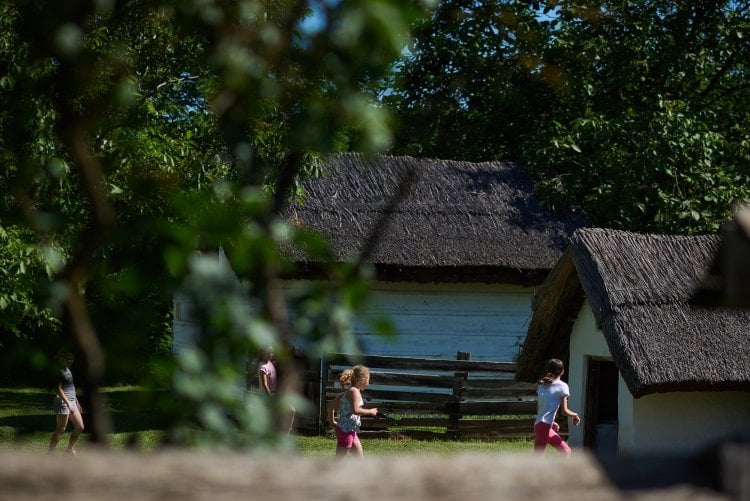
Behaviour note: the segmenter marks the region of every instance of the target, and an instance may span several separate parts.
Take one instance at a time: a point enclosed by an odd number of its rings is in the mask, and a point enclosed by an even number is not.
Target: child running
[[[82,415],[83,409],[76,395],[76,391],[70,367],[73,362],[73,355],[66,351],[60,351],[57,356],[58,361],[61,365],[53,408],[56,415],[56,427],[49,444],[48,455],[53,453],[63,433],[67,427],[69,421],[72,421],[74,427],[65,453],[73,456],[77,455],[75,447],[84,427]]]
[[[378,414],[377,408],[365,409],[361,391],[369,385],[370,373],[369,369],[362,365],[358,365],[349,370],[345,370],[339,380],[346,389],[330,402],[328,407],[329,419],[334,426],[337,439],[336,458],[342,458],[350,452],[357,457],[363,457],[363,450],[358,435],[361,425],[361,416],[365,415],[374,416]],[[334,414],[334,410],[337,410],[338,420]]]
[[[564,363],[558,359],[550,359],[547,363],[547,373],[539,380],[537,389],[538,401],[538,413],[534,424],[535,438],[534,451],[542,454],[546,448],[547,444],[551,445],[563,454],[570,455],[572,451],[568,445],[559,434],[559,426],[555,421],[556,414],[559,408],[564,416],[572,417],[574,426],[578,426],[580,422],[578,414],[568,408],[568,400],[570,393],[568,385],[559,379],[564,372]]]

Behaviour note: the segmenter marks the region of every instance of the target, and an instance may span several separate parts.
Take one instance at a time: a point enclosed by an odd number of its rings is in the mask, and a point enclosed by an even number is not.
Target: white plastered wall
[[[750,392],[675,392],[651,394],[637,399],[633,398],[622,377],[618,377],[618,454],[641,453],[678,453],[697,452],[724,440],[741,439],[750,440],[750,429],[747,425],[750,420]],[[577,412],[585,422],[585,411],[586,363],[588,357],[612,358],[601,330],[597,328],[590,304],[586,300],[572,328],[570,344],[570,361],[568,380],[571,392],[570,407]],[[576,427],[570,426],[569,442],[571,446],[583,446],[583,425]]]
[[[725,440],[740,439],[750,440],[748,425],[750,421],[750,392],[718,391],[720,392],[675,392],[650,394],[633,401],[633,413],[636,432],[634,435],[633,450],[640,453],[678,453],[697,452]]]
[[[569,444],[574,447],[582,447],[584,439],[585,407],[585,393],[588,356],[602,359],[611,360],[611,355],[602,331],[597,326],[590,304],[586,299],[572,328],[570,342],[570,359],[568,371],[568,381],[571,392],[569,403],[570,408],[578,413],[582,420],[581,426],[575,427],[569,421]],[[631,442],[633,426],[632,413],[632,397],[622,378],[618,376],[618,452],[622,451],[623,446]]]

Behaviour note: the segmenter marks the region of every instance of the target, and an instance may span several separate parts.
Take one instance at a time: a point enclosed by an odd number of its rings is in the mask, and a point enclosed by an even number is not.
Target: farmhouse
[[[538,378],[547,358],[564,358],[571,392],[570,406],[581,413],[582,426],[570,429],[570,445],[591,447],[600,453],[692,453],[726,440],[750,438],[747,424],[750,420],[750,310],[692,306],[689,301],[706,276],[719,246],[719,237],[707,236],[692,237],[635,234],[621,231],[588,228],[576,231],[571,243],[533,299],[533,315],[519,360],[517,378],[530,383]]]
[[[533,293],[564,250],[573,231],[585,224],[582,216],[573,212],[560,216],[541,209],[533,194],[533,185],[519,165],[501,162],[476,163],[389,156],[366,157],[359,154],[340,154],[329,157],[323,177],[304,182],[304,201],[291,206],[287,214],[288,219],[327,235],[337,260],[349,260],[362,255],[374,267],[375,277],[368,306],[355,325],[356,338],[365,354],[455,358],[457,351],[470,352],[473,360],[514,361],[525,338]],[[391,319],[399,336],[393,340],[374,335],[373,321],[386,317]],[[316,279],[312,262],[305,279]]]

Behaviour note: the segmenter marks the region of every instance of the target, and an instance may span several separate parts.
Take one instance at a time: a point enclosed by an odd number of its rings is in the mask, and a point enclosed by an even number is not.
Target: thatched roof
[[[539,284],[560,256],[574,230],[584,224],[583,216],[575,215],[561,217],[541,209],[533,194],[533,185],[519,165],[501,162],[476,163],[387,156],[366,157],[358,154],[340,154],[329,157],[323,178],[306,181],[304,201],[291,207],[286,216],[303,225],[326,234],[337,259],[351,259],[361,253],[374,229],[383,229],[376,244],[371,248],[367,261],[374,264],[380,279],[428,281],[470,281]],[[395,206],[389,206],[403,179],[412,178],[410,187]],[[382,217],[388,213],[391,217],[383,224]]]
[[[746,366],[750,356],[750,311],[690,306],[688,302],[708,269],[719,246],[719,237],[707,236],[691,237],[635,234],[628,232],[590,228],[576,231],[569,247],[538,292],[533,305],[533,313],[524,347],[520,356],[518,378],[527,381],[536,380],[548,357],[567,358],[572,323],[579,312],[584,296],[591,305],[597,324],[603,333],[614,361],[632,394],[637,397],[652,393],[669,391],[750,390],[750,372]]]

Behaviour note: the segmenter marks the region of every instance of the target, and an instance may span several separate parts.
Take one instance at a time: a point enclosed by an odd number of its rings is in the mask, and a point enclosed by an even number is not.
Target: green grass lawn
[[[471,452],[504,453],[530,452],[533,448],[533,440],[519,439],[498,441],[476,440],[451,441],[447,440],[419,440],[407,438],[364,438],[362,444],[366,455],[382,455],[405,454],[416,455],[439,454],[454,454]],[[334,456],[336,444],[334,437],[296,437],[297,447],[301,454],[312,456]]]
[[[55,425],[55,419],[51,409],[53,394],[50,390],[31,388],[0,388],[0,449],[9,449],[45,452]],[[115,431],[110,437],[111,445],[118,450],[128,445],[146,451],[156,449],[164,435],[164,431],[159,428],[157,416],[140,404],[143,393],[134,387],[105,388]],[[445,440],[419,440],[401,437],[397,438],[363,438],[362,442],[366,455],[410,454],[414,455],[439,454],[453,454],[467,452],[529,452],[533,446],[533,441],[523,439],[498,441],[478,440],[449,441]],[[331,436],[294,436],[297,453],[308,456],[333,456],[335,452],[335,439]],[[64,451],[72,425],[68,425],[68,431],[61,440],[57,450]],[[85,431],[80,442],[79,450],[84,452],[89,436]]]
[[[51,406],[54,395],[50,390],[34,388],[0,388],[0,448],[46,451],[49,441],[55,426],[55,419]],[[113,447],[120,448],[130,445],[146,450],[155,448],[165,433],[156,426],[157,419],[148,410],[140,410],[134,404],[142,393],[135,387],[118,387],[105,389],[113,422],[113,427],[116,431],[110,438]],[[69,423],[67,432],[58,445],[58,450],[65,450],[72,425]],[[89,435],[85,430],[80,442],[83,449],[89,438]]]

